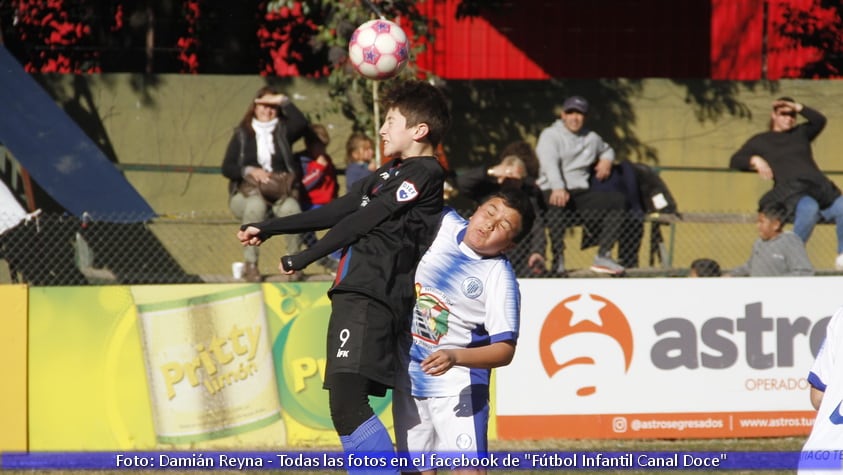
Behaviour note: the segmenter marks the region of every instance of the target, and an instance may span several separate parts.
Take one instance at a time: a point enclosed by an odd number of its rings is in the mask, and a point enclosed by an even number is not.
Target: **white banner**
[[[697,415],[803,411],[809,420],[793,422],[797,433],[807,433],[811,423],[807,374],[822,340],[829,317],[843,304],[843,277],[798,277],[794,278],[678,278],[521,280],[522,304],[521,333],[513,363],[497,370],[497,415],[503,419],[501,437],[507,437],[506,428],[518,420],[506,416],[529,416],[519,423],[542,421],[534,416],[577,416],[654,414]],[[721,422],[724,436],[741,435],[742,431],[724,431],[737,422],[730,417]],[[569,436],[565,432],[548,432],[552,436]]]

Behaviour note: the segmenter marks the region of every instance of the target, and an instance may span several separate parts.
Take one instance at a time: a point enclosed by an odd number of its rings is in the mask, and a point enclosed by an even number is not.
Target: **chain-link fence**
[[[68,285],[233,282],[232,264],[243,260],[243,250],[235,236],[239,224],[229,213],[205,213],[166,214],[148,222],[134,222],[124,215],[113,222],[83,220],[70,216],[44,213],[18,224],[0,235],[0,283],[19,282],[37,286]],[[704,257],[715,259],[725,271],[748,261],[757,234],[755,213],[746,212],[723,213],[685,213],[681,215],[648,216],[633,227],[625,217],[620,241],[640,240],[634,262],[627,261],[626,277],[687,275],[687,268],[694,259]],[[568,228],[565,234],[565,263],[569,277],[590,277],[599,275],[589,270],[597,251],[596,246],[582,248],[590,239],[581,224]],[[819,224],[807,245],[808,254],[818,274],[835,274],[837,241],[834,225]],[[278,259],[285,251],[284,238],[272,238],[260,247],[259,270],[267,281],[287,279],[277,270]],[[316,263],[303,271],[305,280],[331,280],[329,271]],[[544,277],[550,275],[526,273],[521,276]],[[545,253],[549,263],[551,259],[549,245]],[[619,250],[617,245],[613,252],[617,259]]]

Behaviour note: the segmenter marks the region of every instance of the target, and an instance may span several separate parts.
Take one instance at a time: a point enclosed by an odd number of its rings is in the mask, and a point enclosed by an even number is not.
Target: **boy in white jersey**
[[[486,198],[467,222],[451,209],[445,209],[436,239],[420,261],[415,274],[416,303],[401,353],[407,372],[399,374],[393,396],[393,410],[396,441],[399,452],[410,455],[409,461],[425,453],[425,460],[415,468],[423,473],[435,473],[436,462],[429,456],[464,456],[468,460],[481,461],[487,450],[487,431],[489,408],[489,381],[491,368],[509,364],[513,357],[519,330],[520,310],[520,291],[511,264],[504,254],[528,234],[535,217],[529,198],[518,190],[505,190]],[[486,470],[464,470],[454,465],[460,472],[482,473]]]
[[[810,393],[811,403],[818,412],[810,435],[802,449],[798,471],[799,475],[842,473],[843,467],[843,357],[840,353],[843,349],[843,306],[832,317],[828,323],[826,336],[808,376],[808,380],[811,386]]]

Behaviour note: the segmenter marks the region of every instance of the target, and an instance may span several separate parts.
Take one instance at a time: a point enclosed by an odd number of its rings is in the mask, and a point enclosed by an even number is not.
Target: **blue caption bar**
[[[458,453],[429,453],[407,454],[382,453],[300,452],[291,451],[277,452],[201,451],[191,452],[9,452],[0,454],[0,470],[39,470],[52,469],[85,470],[121,469],[164,470],[184,469],[221,470],[317,470],[380,469],[393,471],[412,467],[435,468],[484,468],[488,470],[661,470],[794,470],[798,468],[825,469],[842,469],[843,450],[825,451],[818,450],[802,452],[538,452],[491,452],[482,457],[468,456]]]

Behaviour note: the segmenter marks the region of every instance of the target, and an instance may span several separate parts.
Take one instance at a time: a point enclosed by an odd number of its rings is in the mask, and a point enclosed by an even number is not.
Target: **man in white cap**
[[[612,249],[620,234],[626,202],[623,193],[589,190],[589,177],[592,172],[599,181],[609,177],[615,157],[614,150],[596,133],[584,127],[589,104],[582,96],[571,96],[564,101],[559,119],[542,131],[537,142],[536,151],[540,164],[540,175],[537,183],[544,193],[548,204],[547,218],[554,261],[550,272],[563,277],[566,272],[564,261],[564,231],[575,215],[579,215],[586,223],[593,222],[599,230],[598,242],[599,249],[591,267],[592,271],[616,275],[623,274],[625,268],[612,259]]]

